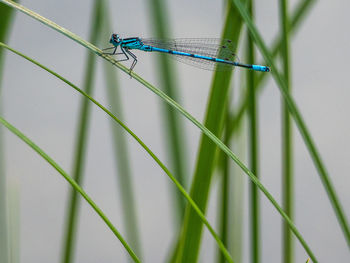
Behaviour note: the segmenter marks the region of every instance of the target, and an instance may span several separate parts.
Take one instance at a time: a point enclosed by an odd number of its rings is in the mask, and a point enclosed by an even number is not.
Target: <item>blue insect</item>
[[[124,55],[124,58],[118,60],[119,62],[129,60],[129,55],[133,60],[130,70],[130,74],[137,63],[137,56],[130,51],[133,50],[140,50],[148,52],[158,52],[171,54],[176,59],[182,62],[196,66],[208,70],[230,70],[234,66],[246,68],[257,71],[269,72],[270,68],[267,66],[246,64],[240,63],[236,55],[233,51],[234,47],[232,41],[228,40],[205,38],[193,38],[158,40],[160,39],[147,39],[136,37],[121,39],[118,34],[112,34],[110,41],[113,47],[104,49],[105,54],[112,55]],[[118,47],[120,48],[121,52],[117,52]],[[112,50],[112,52],[105,52],[108,50]]]

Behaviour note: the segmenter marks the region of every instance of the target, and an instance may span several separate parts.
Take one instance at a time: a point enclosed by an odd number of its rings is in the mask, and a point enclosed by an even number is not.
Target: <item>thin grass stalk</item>
[[[82,184],[85,160],[85,155],[87,147],[90,117],[90,103],[84,99],[81,102],[78,123],[78,127],[76,137],[76,142],[73,166],[73,179],[80,185]],[[74,261],[75,242],[77,233],[77,228],[79,220],[79,197],[77,192],[71,189],[69,193],[66,216],[64,239],[61,263],[70,263]],[[96,57],[93,53],[89,52],[85,69],[83,86],[86,93],[91,94],[93,89],[93,85],[95,74]],[[100,31],[100,27],[102,15],[101,11],[102,11],[101,1],[95,0],[92,16],[92,22],[90,34],[90,43],[97,43]]]
[[[0,42],[0,47],[3,47],[28,60],[29,61],[45,70],[67,84],[97,106],[112,118],[116,122],[137,141],[140,145],[153,159],[167,175],[170,179],[191,205],[197,213],[217,243],[221,250],[225,256],[228,262],[233,262],[231,257],[224,245],[222,243],[218,235],[208,221],[205,216],[202,212],[197,205],[186,191],[171,173],[169,170],[151,150],[120,120],[108,110],[104,106],[82,90],[55,72],[51,70],[34,60],[15,50],[11,48],[5,44]],[[129,72],[128,68],[124,67],[127,74]],[[204,126],[200,127],[205,130]],[[197,124],[200,123],[196,120]],[[167,99],[171,100],[170,98]]]
[[[294,224],[285,213],[274,198],[255,176],[231,150],[225,145],[215,135],[177,103],[161,91],[149,83],[134,72],[130,72],[129,68],[125,67],[110,56],[103,54],[102,50],[73,33],[44,17],[21,5],[15,3],[9,0],[0,0],[2,2],[26,14],[66,36],[108,61],[122,71],[132,77],[143,86],[151,91],[165,101],[196,126],[236,163],[241,170],[255,183],[264,194],[279,213],[289,225],[293,232],[312,260],[317,261],[314,254]],[[80,93],[88,98],[97,105],[115,120],[136,139],[161,167],[166,171],[165,167],[136,136],[112,114],[96,101],[88,95],[70,83],[70,85]],[[177,182],[175,178],[171,177],[171,174],[166,172],[174,183],[184,195],[190,204],[194,207],[198,214],[214,237],[215,231],[209,228],[209,222],[205,221],[205,217],[194,201],[181,186]],[[38,63],[23,55],[4,44],[0,42],[0,46],[4,47],[19,55],[20,55],[38,65]],[[69,83],[58,75],[50,71],[51,74],[53,74],[64,81],[68,84]],[[218,235],[216,240],[218,244],[223,244],[218,237]],[[48,69],[41,65],[42,68]]]
[[[258,163],[258,143],[258,132],[257,95],[255,87],[255,71],[247,71],[247,82],[249,98],[248,115],[249,134],[248,138],[249,142],[249,152],[250,170],[254,173],[257,178],[259,178]],[[260,263],[260,211],[258,191],[257,186],[252,182],[250,182],[250,248],[251,262],[256,263]],[[252,38],[248,32],[247,45],[247,61],[251,64],[255,64],[254,44]],[[254,1],[250,0],[250,4],[248,8],[250,14],[253,19],[254,16],[253,12],[254,6]]]
[[[206,210],[210,187],[211,180],[214,170],[217,147],[207,136],[202,135],[201,138],[195,171],[191,187],[191,196],[205,213]],[[225,114],[227,100],[231,79],[232,71],[227,72],[217,71],[214,75],[207,107],[207,111],[205,119],[205,127],[218,137],[221,137]],[[177,262],[196,262],[199,255],[199,250],[202,232],[202,224],[197,216],[191,207],[187,206],[180,240],[180,245],[178,255]],[[241,20],[237,18],[236,10],[230,5],[227,8],[227,14],[222,36],[223,39],[231,39],[234,43],[238,43],[238,39],[240,35],[241,25]]]
[[[163,116],[163,122],[165,123],[167,148],[167,153],[178,181],[186,188],[186,176],[187,166],[186,162],[187,158],[186,141],[183,124],[179,117],[168,104],[161,104],[165,108],[161,111]],[[159,54],[157,57],[157,76],[159,76],[162,89],[169,97],[176,101],[179,101],[179,89],[177,88],[176,73],[175,68],[169,59],[164,54]],[[149,0],[148,5],[150,13],[151,23],[155,37],[162,39],[167,39],[170,37],[169,18],[167,10],[166,1],[160,0]],[[173,199],[176,209],[173,209],[173,216],[177,229],[180,225],[183,217],[185,206],[185,200],[178,191],[173,191]]]
[[[129,150],[126,135],[122,129],[113,122],[111,122],[111,130],[113,139],[117,170],[118,190],[120,197],[123,211],[122,215],[124,224],[126,229],[126,236],[129,242],[132,246],[139,257],[142,260],[141,245],[137,209],[136,209],[134,189],[132,182],[132,171],[130,163]],[[123,104],[120,97],[119,86],[115,71],[111,64],[104,61],[103,65],[106,83],[106,88],[108,96],[109,105],[111,105],[111,111],[116,115],[123,119]],[[108,33],[112,32],[111,26],[110,11],[106,1],[102,1],[102,12],[104,15],[103,19],[104,25],[104,33]]]
[[[57,171],[61,174],[64,178],[89,204],[107,225],[110,229],[120,241],[134,261],[135,262],[140,262],[136,255],[118,231],[113,225],[103,212],[77,183],[74,179],[67,174],[58,164],[39,147],[32,141],[21,132],[0,116],[0,123],[1,123],[14,134],[22,140],[36,152],[44,159]]]
[[[229,238],[229,226],[232,222],[229,222],[229,208],[230,202],[229,198],[230,186],[230,163],[227,155],[223,155],[223,158],[219,159],[221,168],[221,178],[221,195],[218,199],[218,207],[220,207],[220,213],[219,217],[220,227],[220,237],[224,245],[228,248]],[[223,254],[218,250],[218,254],[217,263],[225,263],[226,261]],[[227,133],[227,129],[228,125],[225,125],[224,141],[225,145],[229,145]],[[225,122],[227,122],[229,109],[229,107],[227,104],[226,111],[226,115]]]
[[[9,240],[7,212],[7,194],[5,164],[5,147],[3,131],[3,127],[0,127],[0,262],[9,262],[9,251],[10,247]],[[9,32],[11,28],[12,21],[13,15],[13,9],[4,4],[0,3],[0,15],[1,19],[0,34],[0,42],[7,42]],[[2,79],[4,68],[4,50],[0,48],[0,115],[3,110],[2,95]]]
[[[285,80],[278,71],[271,55],[251,19],[246,9],[239,0],[231,0],[238,10],[240,15],[244,20],[256,44],[259,48],[266,62],[272,69],[271,75],[272,74],[288,107],[290,113],[293,117],[302,136],[305,144],[310,154],[318,172],[334,210],[340,226],[343,232],[346,242],[350,248],[350,229],[341,204],[321,158],[316,146],[294,101],[287,91]],[[310,256],[314,262],[315,260],[310,255]]]
[[[288,28],[290,37],[294,36],[295,32],[298,30],[301,25],[301,22],[305,19],[307,15],[310,11],[312,6],[316,3],[316,0],[301,0],[295,9],[291,16],[290,25]],[[241,123],[242,118],[248,107],[249,96],[247,95],[240,106],[235,115],[231,114],[231,118],[229,130],[229,134],[233,134],[235,128],[239,126]],[[280,36],[278,36],[275,41],[274,41],[270,50],[272,50],[272,56],[274,60],[281,50],[282,40]],[[269,74],[259,74],[256,81],[256,89],[260,92],[264,85],[263,85]]]
[[[292,128],[291,121],[287,105],[282,100],[282,199],[284,211],[292,220],[294,215],[293,210],[293,160],[292,137]],[[282,41],[282,46],[281,55],[283,67],[283,73],[286,83],[287,90],[291,93],[290,66],[289,30],[288,4],[287,0],[280,0],[280,18]],[[288,226],[283,221],[283,228],[282,230],[283,240],[282,244],[283,248],[282,257],[282,262],[289,263],[293,263],[293,236]]]
[[[127,145],[126,137],[123,131],[113,123],[111,123],[112,136],[113,136],[114,149],[117,162],[117,170],[118,168],[117,176],[121,201],[123,214],[122,212],[123,219],[126,229],[126,234],[127,238],[137,254],[141,259],[141,248],[138,219],[135,201],[134,190],[131,179],[132,174],[129,156],[129,149]],[[122,103],[120,99],[120,94],[118,88],[118,83],[115,77],[115,72],[110,63],[104,62],[104,71],[107,84],[108,100],[111,107],[111,111],[122,118],[124,116],[122,108]]]

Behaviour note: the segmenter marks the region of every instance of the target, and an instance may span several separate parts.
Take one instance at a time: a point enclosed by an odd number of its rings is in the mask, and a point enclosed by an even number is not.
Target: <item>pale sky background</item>
[[[350,110],[348,76],[350,54],[349,17],[350,1],[318,1],[292,41],[292,73],[293,95],[321,154],[349,221],[350,217],[350,181],[349,176],[350,136],[349,114]],[[2,83],[2,102],[3,116],[35,142],[67,171],[71,171],[79,105],[82,97],[61,81],[12,53],[6,52],[6,66]],[[59,262],[68,185],[56,171],[19,139],[6,131],[6,171],[9,183],[18,187],[20,195],[20,262]],[[350,262],[350,253],[327,196],[306,148],[298,132],[295,128],[295,222],[320,262]],[[135,141],[128,136],[133,176],[142,240],[142,255],[144,262],[163,262],[174,235],[169,181],[164,173]],[[35,59],[81,87],[87,50],[66,37],[17,11],[9,41],[10,46]],[[110,117],[93,105],[84,182],[84,188],[105,212],[120,231],[124,233],[119,195],[116,191],[116,169],[110,129]],[[161,113],[162,107],[160,99],[126,74],[119,72],[125,123],[167,164],[166,146]],[[260,134],[261,180],[277,200],[281,201],[280,159],[281,154],[280,133],[280,95],[274,81],[270,79],[259,100]],[[168,1],[173,37],[220,37],[224,16],[221,1],[197,0]],[[79,231],[75,262],[125,262],[127,257],[123,247],[103,222],[86,203],[82,202]],[[34,1],[22,0],[22,4],[84,38],[88,39],[92,1]],[[199,120],[203,120],[212,73],[176,62],[182,105]],[[113,30],[126,37],[130,36],[153,37],[147,1],[134,0],[130,1],[111,1],[110,10],[113,16]],[[281,262],[281,218],[266,198],[262,196],[262,262]],[[256,12],[258,28],[267,42],[271,43],[278,29],[278,0],[256,1]],[[153,67],[154,55],[135,52],[140,60],[134,70],[151,83],[158,86],[157,67]],[[192,175],[200,133],[196,127],[181,117],[187,132],[189,168]],[[216,256],[216,248],[211,236],[205,231],[201,252],[200,262],[212,262]],[[103,77],[101,58],[97,58],[99,68],[93,97],[108,106]],[[245,203],[244,214],[244,263],[249,262],[247,225],[249,213]],[[208,212],[210,220],[215,226],[216,193],[214,185]],[[300,244],[295,241],[296,262],[305,262],[307,256]],[[244,176],[245,185],[244,194],[247,199],[247,181]],[[108,46],[108,37],[101,48]],[[238,153],[240,158],[245,159],[244,153]],[[219,181],[213,179],[213,184],[217,186]],[[289,4],[293,6],[298,2],[294,0]]]

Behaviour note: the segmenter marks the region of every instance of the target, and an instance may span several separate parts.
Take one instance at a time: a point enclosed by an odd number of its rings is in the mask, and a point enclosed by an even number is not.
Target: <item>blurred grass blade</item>
[[[221,191],[221,195],[218,199],[218,204],[217,204],[220,209],[219,221],[220,235],[222,241],[227,248],[230,240],[229,235],[229,226],[232,224],[229,221],[229,213],[230,209],[229,205],[230,201],[229,195],[230,191],[230,168],[229,170],[230,164],[229,159],[227,155],[222,153],[222,158],[219,159],[219,164],[221,168],[221,186],[220,184]],[[218,257],[217,262],[221,263],[225,263],[225,259],[222,253],[218,250]],[[228,125],[226,123],[225,130],[224,141],[225,145],[229,145],[227,138],[227,129]],[[227,118],[229,109],[229,104],[226,105],[225,122],[229,119]],[[234,253],[232,257],[237,257]]]
[[[247,71],[247,82],[249,98],[248,106],[248,110],[249,140],[249,152],[250,170],[259,178],[258,163],[258,148],[259,150],[258,131],[257,96],[255,86],[255,78],[256,72],[252,71]],[[260,230],[260,211],[258,191],[256,185],[252,182],[250,182],[250,221],[250,248],[251,262],[256,263],[260,263],[260,249],[261,245]],[[247,62],[250,64],[255,64],[254,43],[248,31],[247,50]],[[250,0],[249,11],[251,17],[254,17],[253,11],[254,7],[254,1]]]
[[[9,217],[8,215],[9,221],[8,219],[9,239],[10,248],[9,253],[9,263],[20,263],[20,205],[20,193],[19,182],[14,178],[10,176],[8,186],[8,211]],[[0,262],[5,262],[4,260]]]
[[[288,15],[290,18],[288,23],[287,32],[289,35],[293,35],[301,25],[301,22],[305,19],[311,8],[316,2],[316,0],[303,0],[299,2],[299,3],[295,9],[295,10],[291,16]],[[271,51],[272,57],[275,57],[282,51],[283,47],[283,35],[279,35],[274,42],[272,46]],[[269,74],[260,74],[260,75],[257,81],[260,84],[265,80],[268,75]]]
[[[294,224],[285,213],[274,198],[255,176],[226,145],[223,144],[222,141],[177,103],[160,90],[156,88],[134,72],[130,73],[128,68],[119,63],[110,56],[103,54],[102,50],[66,29],[30,10],[9,0],[0,0],[5,3],[28,15],[70,38],[108,61],[124,72],[132,77],[141,84],[165,101],[196,126],[206,135],[238,165],[242,170],[260,189],[279,213],[289,225],[291,229],[313,261],[316,262],[316,258],[308,245]],[[138,141],[160,166],[166,171],[166,168],[155,155],[151,153],[149,149],[118,119],[105,108],[87,94],[70,83],[69,85],[88,98],[114,119]],[[168,170],[167,174],[195,209],[214,237],[219,245],[222,245],[223,249],[225,249],[217,235],[215,237],[215,231],[212,229],[199,208],[177,181]],[[68,84],[69,82],[65,80],[61,77],[38,63],[14,50],[1,42],[0,46],[4,47],[19,55],[24,57],[32,62],[48,71]]]
[[[135,262],[140,262],[136,255],[129,246],[118,231],[113,225],[103,212],[94,202],[87,194],[77,183],[74,179],[67,174],[59,165],[40,148],[32,141],[17,129],[0,116],[0,123],[1,123],[14,134],[17,136],[35,151],[44,159],[63,176],[66,181],[83,197],[108,226],[120,241],[127,251],[132,258],[133,258]]]
[[[169,158],[175,174],[178,181],[186,188],[186,175],[187,167],[186,163],[187,159],[186,152],[187,154],[186,146],[187,147],[183,124],[179,117],[169,105],[163,103],[162,106],[166,108],[161,111],[163,115],[163,120],[166,131],[165,135],[167,139],[167,150]],[[159,76],[162,89],[169,97],[176,101],[179,101],[179,90],[176,83],[176,73],[175,68],[170,60],[163,54],[159,54],[157,57],[157,76]],[[170,37],[169,32],[169,18],[167,10],[166,1],[160,0],[148,0],[148,6],[150,11],[151,23],[156,37],[160,39],[167,39]],[[173,201],[176,207],[173,211],[173,217],[178,228],[183,218],[185,206],[185,200],[177,190],[174,194]]]
[[[284,211],[292,220],[294,215],[293,210],[293,162],[292,139],[292,128],[291,121],[287,105],[282,100],[282,199]],[[280,0],[280,18],[282,41],[282,46],[281,55],[283,67],[283,74],[285,79],[287,91],[291,93],[290,61],[289,34],[289,25],[288,4],[287,0]],[[283,221],[283,240],[282,244],[283,248],[282,257],[282,262],[289,263],[293,263],[293,236],[288,226]]]
[[[285,79],[279,74],[274,62],[271,54],[268,50],[250,17],[246,9],[239,0],[231,0],[238,9],[240,14],[244,20],[256,44],[259,48],[266,62],[272,69],[271,75],[272,74],[288,107],[290,113],[293,117],[308,149],[327,193],[336,215],[348,245],[350,248],[350,231],[347,220],[335,191],[322,160],[302,117],[294,101],[289,94],[286,85]],[[310,256],[315,263],[315,261],[310,254]]]
[[[244,217],[245,202],[245,184],[246,182],[245,177],[242,176],[243,172],[238,166],[232,167],[232,162],[231,164],[233,176],[231,186],[232,204],[230,207],[232,211],[231,214],[232,217],[230,223],[229,221],[231,232],[231,243],[230,247],[234,256],[234,259],[237,259],[237,262],[243,262],[244,240],[244,225],[246,221]],[[245,156],[247,150],[246,145],[246,127],[242,127],[236,132],[236,136],[233,147],[239,152],[240,156]]]
[[[0,34],[0,40],[1,42],[5,42],[7,40],[10,29],[13,16],[13,9],[4,4],[0,3],[0,15],[1,19]],[[3,61],[3,50],[0,50],[0,78],[1,80]],[[1,89],[0,91],[1,93]]]
[[[301,0],[293,13],[291,17],[291,23],[288,29],[291,37],[298,30],[300,26],[302,21],[303,21],[313,5],[316,3],[316,0]],[[248,107],[249,96],[247,95],[241,104],[236,114],[230,117],[231,119],[228,134],[232,136],[234,129],[240,125],[243,116]],[[279,53],[281,49],[282,44],[282,40],[279,35],[274,42],[271,49],[272,51],[272,57],[275,58]],[[264,80],[270,75],[268,74],[259,74],[256,83],[256,89],[259,90],[263,87]]]
[[[114,115],[98,102],[89,95],[70,82],[59,75],[55,72],[51,70],[34,60],[0,42],[0,46],[5,48],[26,59],[36,65],[40,67],[61,80],[78,92],[97,106],[107,114],[135,139],[153,159],[161,168],[168,176],[173,182],[178,189],[183,195],[191,205],[198,214],[204,224],[205,224],[220,248],[228,262],[233,262],[230,255],[211,225],[206,218],[197,205],[186,191],[171,173],[168,169],[160,160],[130,129]],[[203,125],[201,129],[205,129]],[[127,73],[129,72],[127,69]]]
[[[5,163],[4,159],[5,157],[5,153],[3,133],[3,127],[0,127],[0,261],[5,263],[9,261],[9,252],[10,246],[8,242],[8,231],[7,208],[6,197],[7,195],[6,186],[6,182]],[[8,35],[11,27],[11,23],[13,15],[13,9],[4,4],[0,3],[0,16],[1,20],[0,33],[0,42],[7,42]],[[2,79],[4,68],[4,50],[0,48],[0,115],[3,111],[2,94]]]
[[[141,247],[139,233],[139,229],[138,218],[132,181],[132,173],[130,165],[129,153],[126,135],[119,125],[115,125],[115,123],[111,121],[111,129],[113,138],[115,155],[117,163],[117,169],[118,191],[120,195],[123,214],[123,222],[125,225],[127,238],[137,254],[142,260]],[[119,91],[119,86],[114,68],[110,63],[104,62],[103,64],[106,83],[107,97],[113,113],[123,119],[123,106]],[[112,32],[111,28],[110,9],[104,0],[102,13],[104,14],[104,31],[102,35],[108,35]]]
[[[87,147],[90,116],[90,105],[89,101],[82,98],[78,120],[79,120],[76,137],[76,141],[73,165],[73,179],[81,186],[83,177],[85,160],[85,154]],[[65,223],[66,227],[63,242],[63,249],[61,263],[69,263],[74,261],[75,242],[77,233],[77,225],[79,221],[79,198],[78,194],[74,189],[70,189],[67,207],[66,221]],[[96,57],[94,54],[88,51],[88,56],[85,69],[83,86],[86,93],[91,95],[94,82],[95,73]],[[101,1],[96,0],[93,8],[92,21],[90,35],[90,43],[97,43],[101,27],[102,11]]]
[[[212,175],[214,170],[217,145],[209,138],[202,133],[195,171],[191,187],[191,195],[202,211],[206,211]],[[221,137],[222,130],[224,119],[226,112],[226,106],[232,71],[225,72],[221,71],[215,72],[208,101],[204,126],[216,136]],[[180,240],[180,244],[178,253],[177,262],[197,262],[198,258],[202,232],[203,227],[198,217],[190,206],[187,205]],[[238,44],[242,23],[234,8],[230,4],[227,8],[227,14],[222,36],[223,39],[229,39]]]

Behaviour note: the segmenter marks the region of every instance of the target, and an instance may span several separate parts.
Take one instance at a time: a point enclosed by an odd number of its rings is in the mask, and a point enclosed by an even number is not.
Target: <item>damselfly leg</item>
[[[137,59],[136,55],[131,52],[130,50],[126,49],[125,50],[134,60],[132,63],[131,67],[130,68],[130,73],[129,73],[130,75],[133,69],[137,63]]]
[[[115,55],[116,53],[117,47],[112,47],[103,49],[102,48],[103,54],[110,55]],[[110,50],[113,49],[113,52],[106,52],[104,51]]]
[[[122,54],[126,57],[124,58],[115,60],[118,62],[126,61],[129,60],[129,56],[126,54],[129,54],[133,59],[132,65],[131,65],[129,73],[130,75],[137,62],[137,58],[135,54],[132,53],[129,49],[125,48],[124,48],[120,46],[120,48],[122,52],[117,53],[117,47],[114,47],[103,49],[104,54],[111,55],[120,55]],[[113,51],[111,52],[105,52],[105,51],[113,49]]]

